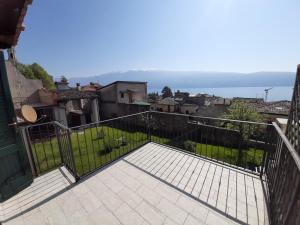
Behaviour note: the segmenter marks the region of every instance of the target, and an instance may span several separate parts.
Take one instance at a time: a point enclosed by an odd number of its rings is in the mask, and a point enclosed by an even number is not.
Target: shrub
[[[118,139],[117,139],[119,146],[126,146],[128,142],[127,141],[126,137],[123,136],[121,137]]]
[[[99,130],[101,131],[97,131],[97,139],[103,139],[105,135],[103,131],[104,130]]]
[[[196,143],[188,140],[184,142],[184,149],[191,152],[195,152],[196,150]]]

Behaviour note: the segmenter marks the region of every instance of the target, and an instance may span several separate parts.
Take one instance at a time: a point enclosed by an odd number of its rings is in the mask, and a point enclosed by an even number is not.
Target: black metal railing
[[[286,135],[288,139],[298,154],[300,155],[300,65],[298,65],[294,87],[294,88],[289,116],[286,132]]]
[[[152,141],[182,149],[197,155],[241,169],[254,173],[262,173],[264,160],[269,149],[270,137],[267,132],[273,124],[260,123],[225,119],[194,116],[179,114],[172,114],[160,112],[151,112],[149,117]]]
[[[68,128],[54,122],[27,127],[27,133],[30,141],[31,151],[36,166],[37,174],[43,173],[62,165],[66,166],[75,178],[80,178],[116,160],[149,142],[153,142],[174,147],[180,150],[242,170],[259,175],[265,185],[266,197],[268,204],[272,224],[295,224],[299,223],[300,181],[300,160],[296,150],[276,124],[270,124],[214,118],[165,113],[161,112],[145,112],[76,127]]]
[[[56,122],[41,124],[28,127],[27,130],[30,138],[32,153],[37,168],[37,174],[41,174],[59,166],[63,164],[67,165],[77,176],[82,176],[102,167],[150,141],[174,147],[202,157],[229,165],[253,173],[262,174],[263,170],[263,165],[270,145],[268,129],[273,126],[271,124],[259,123],[185,115],[181,114],[173,114],[158,112],[145,112],[131,115],[80,126],[69,128],[63,126]]]
[[[300,111],[300,65],[298,65],[296,77],[288,122],[285,135],[279,127],[274,123],[272,134],[272,149],[266,159],[265,173],[266,183],[266,195],[268,202],[270,218],[271,224],[300,224],[300,147],[300,119],[299,115]]]
[[[78,178],[76,167],[74,161],[74,157],[70,140],[70,129],[57,122],[49,122],[47,123],[38,124],[25,127],[25,139],[29,144],[29,150],[33,164],[34,174],[38,176],[45,173],[50,171],[63,165],[68,169],[75,178]]]
[[[274,123],[272,134],[272,149],[266,159],[265,173],[266,183],[267,200],[270,212],[270,216],[271,224],[300,224],[300,175],[300,158],[296,151],[292,145],[277,124]]]
[[[76,166],[78,173],[82,176],[87,174],[110,163],[115,160],[127,154],[137,148],[149,142],[149,138],[146,120],[146,113],[140,113],[113,119],[71,128],[71,133],[70,137],[73,151],[74,153]]]

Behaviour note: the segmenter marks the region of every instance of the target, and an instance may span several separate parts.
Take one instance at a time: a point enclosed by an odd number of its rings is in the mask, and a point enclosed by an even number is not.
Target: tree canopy
[[[260,122],[264,119],[263,118],[255,109],[255,108],[248,104],[244,102],[238,101],[240,102],[235,102],[230,106],[228,111],[225,115],[225,118],[233,120],[248,121],[256,122]],[[249,138],[255,134],[258,135],[259,133],[259,126],[252,125],[250,126],[247,124],[239,122],[235,123],[231,123],[227,125],[229,128],[238,130],[241,138],[241,142],[242,142],[249,139]],[[244,156],[244,151],[240,150],[239,152],[238,150],[238,165],[242,165]]]
[[[173,97],[173,94],[171,88],[167,86],[165,86],[162,90],[162,97],[164,98],[169,97]]]
[[[260,122],[262,121],[262,116],[252,107],[248,104],[244,102],[240,101],[236,102],[234,102],[229,108],[227,113],[225,114],[225,118],[235,120],[247,121]]]
[[[153,92],[148,94],[148,98],[152,100],[157,100],[159,96],[158,92]]]
[[[16,68],[27,78],[30,79],[41,79],[43,83],[43,86],[49,89],[54,89],[55,87],[53,80],[53,77],[49,74],[47,72],[44,68],[37,63],[29,64],[24,64],[17,62]]]

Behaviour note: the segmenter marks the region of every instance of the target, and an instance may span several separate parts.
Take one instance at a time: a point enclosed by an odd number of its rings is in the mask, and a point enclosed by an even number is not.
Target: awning
[[[16,45],[17,44],[20,33],[24,30],[24,28],[22,24],[27,11],[27,6],[32,3],[32,0],[7,0],[5,1],[0,1],[0,49],[4,49],[9,48]]]

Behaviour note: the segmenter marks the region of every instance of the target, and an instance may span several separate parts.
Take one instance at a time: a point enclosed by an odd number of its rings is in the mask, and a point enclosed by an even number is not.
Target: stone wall
[[[101,120],[106,119],[118,117],[132,114],[140,112],[148,111],[149,110],[149,106],[138,105],[132,104],[128,104],[118,103],[120,104],[112,103],[101,103],[100,108],[100,116]]]
[[[43,88],[43,84],[41,80],[37,80],[29,79],[25,78],[16,68],[12,63],[11,61],[6,61],[6,66],[8,77],[8,79],[15,108],[20,108],[21,103],[36,103],[40,101],[39,99],[39,95],[38,90],[42,88]]]

